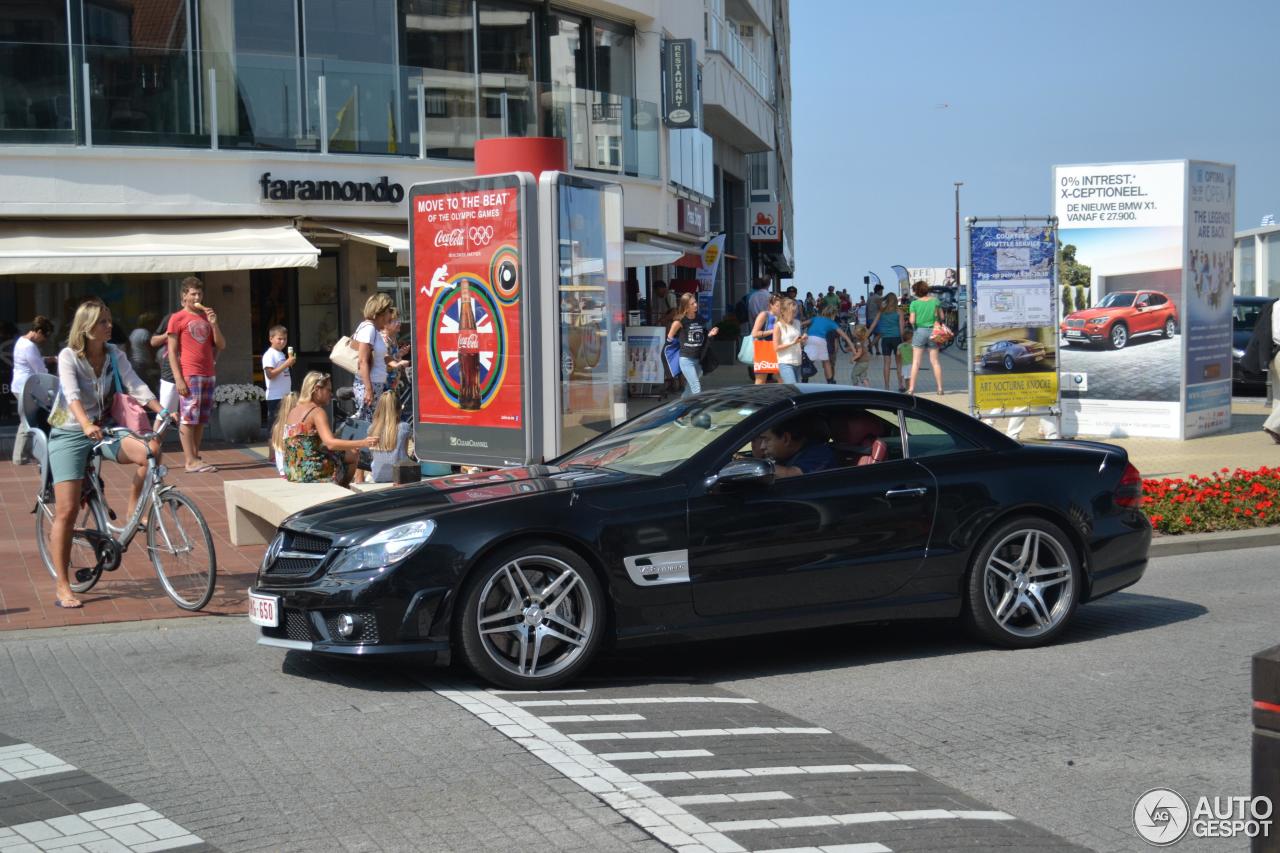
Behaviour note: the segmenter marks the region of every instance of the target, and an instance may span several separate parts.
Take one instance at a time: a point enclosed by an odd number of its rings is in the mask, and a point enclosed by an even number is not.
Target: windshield
[[[564,456],[554,464],[598,468],[627,473],[656,476],[669,472],[757,412],[760,407],[738,400],[678,401],[651,411]]]
[[[1109,294],[1098,304],[1098,307],[1106,308],[1113,307],[1128,307],[1132,306],[1134,300],[1135,294],[1131,293],[1118,292]]]

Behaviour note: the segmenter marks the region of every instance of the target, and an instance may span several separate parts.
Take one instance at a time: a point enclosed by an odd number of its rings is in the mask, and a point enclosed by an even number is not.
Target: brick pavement
[[[136,537],[117,571],[105,575],[91,591],[79,596],[85,607],[71,611],[55,607],[54,583],[39,555],[32,510],[37,480],[36,465],[16,466],[7,461],[0,463],[0,552],[10,558],[0,563],[0,630],[164,618],[185,615],[165,594],[145,553],[143,536]],[[245,589],[252,583],[265,546],[237,548],[230,543],[222,484],[227,480],[277,476],[274,467],[242,449],[214,444],[204,450],[205,459],[218,466],[218,472],[191,475],[182,470],[180,450],[172,443],[166,450],[166,460],[171,464],[167,481],[192,498],[210,526],[219,567],[214,596],[204,613],[238,615],[244,613]],[[124,514],[132,469],[107,462],[103,466],[108,499],[119,515]]]

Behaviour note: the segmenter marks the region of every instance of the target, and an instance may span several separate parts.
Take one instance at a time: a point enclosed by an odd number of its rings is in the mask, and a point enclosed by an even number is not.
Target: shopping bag
[[[150,432],[150,421],[147,410],[123,389],[117,364],[115,348],[109,347],[115,389],[111,409],[111,417],[116,426],[123,427],[138,433]]]
[[[949,326],[941,321],[936,321],[933,326],[931,337],[932,342],[937,345],[942,346],[950,343],[954,337],[954,333]]]
[[[742,338],[737,357],[739,362],[743,364],[750,365],[754,363],[754,339],[749,336]]]
[[[755,340],[753,346],[753,372],[757,374],[778,374],[778,360],[776,346],[774,340]]]
[[[679,339],[667,341],[664,347],[664,356],[672,378],[681,374],[679,360],[681,345]]]

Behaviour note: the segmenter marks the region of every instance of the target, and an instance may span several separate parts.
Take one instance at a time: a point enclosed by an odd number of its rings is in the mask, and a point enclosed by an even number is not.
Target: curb
[[[1280,545],[1280,526],[1247,530],[1239,530],[1192,534],[1168,535],[1153,538],[1149,550],[1149,557],[1153,558],[1224,551]]]

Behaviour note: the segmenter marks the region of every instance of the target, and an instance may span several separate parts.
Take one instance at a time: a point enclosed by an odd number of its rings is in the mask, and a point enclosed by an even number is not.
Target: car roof
[[[1233,297],[1233,302],[1244,304],[1263,304],[1275,301],[1277,297],[1265,296],[1240,296],[1238,295]]]

